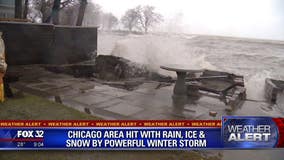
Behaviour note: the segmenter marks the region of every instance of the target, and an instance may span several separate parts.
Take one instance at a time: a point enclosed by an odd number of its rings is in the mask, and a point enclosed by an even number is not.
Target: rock
[[[85,113],[90,114],[91,114],[91,110],[88,108],[84,108]]]
[[[225,108],[225,111],[228,112],[232,112],[233,110],[233,108]]]
[[[217,113],[216,111],[209,111],[209,115],[213,117],[216,117]]]
[[[98,55],[100,56],[96,57],[95,61],[90,61],[82,62],[74,64],[58,65],[42,65],[43,67],[49,71],[57,73],[61,73],[70,74],[74,76],[75,77],[95,77],[104,80],[112,81],[129,79],[132,78],[145,77],[149,77],[149,72],[146,67],[140,64],[135,63],[121,57],[119,57],[108,55]]]
[[[96,59],[95,67],[95,71],[97,78],[113,81],[115,80],[119,80],[132,78],[143,77],[148,77],[149,73],[145,66],[135,63],[121,57],[117,57],[109,55],[99,55]]]
[[[61,97],[57,95],[58,96],[53,97],[55,98],[55,102],[58,103],[62,104],[62,102]]]

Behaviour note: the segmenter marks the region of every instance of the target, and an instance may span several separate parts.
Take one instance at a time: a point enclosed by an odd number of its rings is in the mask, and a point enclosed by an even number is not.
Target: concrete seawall
[[[49,24],[34,24],[30,23],[10,22],[0,22],[0,29],[3,33],[3,38],[5,42],[7,63],[11,65],[30,64],[63,64],[74,63],[83,61],[88,60],[96,56],[97,52],[97,27],[82,27],[64,26],[60,26]]]

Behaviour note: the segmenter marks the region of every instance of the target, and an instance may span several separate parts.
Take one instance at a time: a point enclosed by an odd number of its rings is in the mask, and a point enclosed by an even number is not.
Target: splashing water
[[[247,90],[247,94],[249,99],[259,100],[263,100],[264,99],[265,89],[264,91],[265,85],[265,79],[267,78],[271,78],[271,72],[270,72],[266,70],[262,72],[259,72],[255,74],[250,77],[245,77],[245,85]]]
[[[172,72],[168,72],[160,69],[160,65],[173,64],[178,64],[183,65],[189,68],[196,67],[204,68],[215,69],[215,67],[205,60],[206,55],[205,55],[203,50],[197,49],[191,49],[185,46],[185,42],[186,44],[186,39],[182,39],[179,37],[162,36],[150,35],[139,36],[131,35],[127,38],[116,42],[115,46],[110,54],[116,56],[124,57],[132,61],[146,65],[150,70],[159,72],[165,74],[172,74]]]
[[[248,99],[260,100],[264,100],[264,91],[265,79],[268,78],[284,79],[284,42],[271,42],[232,38],[227,38],[208,36],[201,36],[171,35],[167,34],[163,35],[150,35],[129,35],[125,36],[100,34],[99,37],[99,54],[111,54],[111,55],[123,57],[132,61],[143,64],[149,69],[166,75],[175,76],[175,72],[170,72],[160,69],[160,65],[175,64],[179,64],[189,68],[201,68],[228,72],[245,76],[245,83],[247,90]]]

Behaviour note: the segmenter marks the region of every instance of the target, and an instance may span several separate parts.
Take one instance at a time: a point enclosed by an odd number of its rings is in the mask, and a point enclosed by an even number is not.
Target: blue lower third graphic
[[[106,150],[111,149],[115,149],[119,150],[123,149],[132,150],[148,150],[155,149],[159,150],[178,149],[194,149],[217,148],[222,148],[221,133],[221,128],[146,128],[132,127],[134,128],[111,128],[107,129],[101,128],[70,128],[66,129],[61,128],[45,129],[20,128],[18,129],[1,129],[2,136],[9,132],[9,136],[0,137],[0,149],[5,150],[18,150],[35,149],[39,150],[50,149],[64,149],[68,150],[77,149]]]
[[[223,117],[222,122],[222,135],[224,143],[224,148],[237,148],[241,149],[254,148],[273,148],[277,145],[278,139],[278,128],[276,124],[274,122],[272,118],[268,117],[235,117],[226,116],[228,117]]]

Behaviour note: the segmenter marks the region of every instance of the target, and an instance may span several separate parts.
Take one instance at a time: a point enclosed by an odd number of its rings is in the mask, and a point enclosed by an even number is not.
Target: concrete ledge
[[[279,99],[281,96],[283,100],[283,96],[284,96],[282,92],[284,91],[284,81],[271,79],[267,78],[265,82],[265,97],[268,101],[268,102],[272,103],[276,103],[277,105],[277,102],[280,102]]]

